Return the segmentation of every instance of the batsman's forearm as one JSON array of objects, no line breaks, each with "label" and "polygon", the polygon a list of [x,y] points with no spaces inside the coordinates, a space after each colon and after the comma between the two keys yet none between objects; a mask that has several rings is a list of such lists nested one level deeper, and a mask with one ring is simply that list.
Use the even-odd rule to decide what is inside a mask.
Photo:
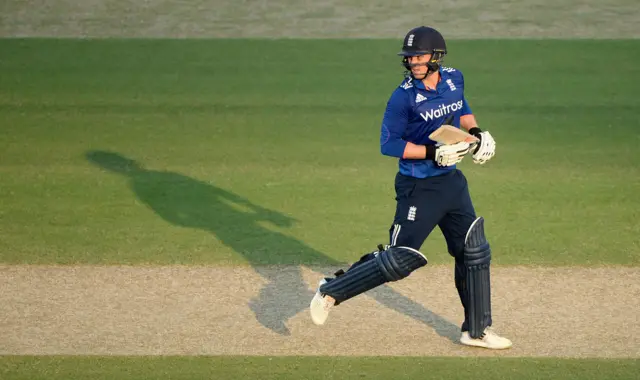
[{"label": "batsman's forearm", "polygon": [[471,130],[473,128],[478,128],[478,125],[475,116],[472,114],[467,114],[469,115],[464,115],[460,117],[460,126],[467,131]]},{"label": "batsman's forearm", "polygon": [[403,158],[406,159],[425,159],[427,156],[427,147],[423,145],[416,145],[408,141],[404,151]]}]

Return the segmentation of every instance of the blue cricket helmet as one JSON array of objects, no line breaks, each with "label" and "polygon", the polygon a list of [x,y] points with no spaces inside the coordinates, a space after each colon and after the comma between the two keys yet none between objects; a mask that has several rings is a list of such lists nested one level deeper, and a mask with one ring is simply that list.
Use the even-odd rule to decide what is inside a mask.
[{"label": "blue cricket helmet", "polygon": [[433,28],[424,26],[422,26],[411,29],[406,35],[403,42],[402,51],[397,54],[405,57],[429,54],[440,53],[444,56],[447,52],[447,49],[445,40],[439,31]]},{"label": "blue cricket helmet", "polygon": [[426,65],[428,69],[427,75],[432,72],[438,71],[442,62],[443,58],[447,53],[447,49],[445,40],[441,33],[433,28],[425,26],[420,26],[410,30],[406,35],[403,41],[402,51],[397,54],[403,57],[402,64],[409,73],[411,72],[411,65],[408,61],[408,57],[431,54],[431,58]]}]

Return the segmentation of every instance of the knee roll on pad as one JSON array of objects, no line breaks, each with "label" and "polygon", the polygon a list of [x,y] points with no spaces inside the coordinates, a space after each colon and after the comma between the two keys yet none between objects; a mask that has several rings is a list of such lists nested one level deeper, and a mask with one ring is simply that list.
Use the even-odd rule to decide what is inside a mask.
[{"label": "knee roll on pad", "polygon": [[480,217],[474,221],[469,230],[465,239],[464,260],[467,271],[466,280],[467,290],[469,333],[472,338],[477,338],[481,337],[485,329],[491,322],[490,268],[491,254],[490,246],[486,239],[484,231],[484,219]]},{"label": "knee roll on pad", "polygon": [[378,254],[376,257],[380,270],[387,281],[396,281],[405,278],[413,271],[427,264],[427,260],[425,256],[417,250],[407,247],[390,247],[390,248]]},{"label": "knee roll on pad", "polygon": [[320,288],[321,293],[333,297],[336,301],[336,305],[358,295],[385,283],[399,280],[405,278],[413,271],[427,264],[427,260],[425,256],[417,250],[407,247],[399,247],[390,247],[383,251],[378,252],[369,259],[349,269],[348,271],[329,281]]},{"label": "knee roll on pad", "polygon": [[490,246],[486,238],[484,231],[484,219],[479,216],[474,222],[469,229],[465,237],[464,258],[465,263],[470,266],[490,263],[491,255]]}]

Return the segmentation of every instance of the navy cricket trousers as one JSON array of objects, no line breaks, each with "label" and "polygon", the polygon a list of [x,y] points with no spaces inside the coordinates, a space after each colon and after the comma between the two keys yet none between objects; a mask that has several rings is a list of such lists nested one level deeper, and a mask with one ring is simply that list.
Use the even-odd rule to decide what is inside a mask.
[{"label": "navy cricket trousers", "polygon": [[455,284],[465,311],[465,321],[462,326],[462,331],[467,331],[467,296],[466,278],[467,270],[463,259],[466,233],[475,219],[476,215],[470,196],[466,178],[460,170],[455,169],[448,173],[440,176],[421,179],[403,175],[398,173],[395,180],[395,185],[397,206],[393,224],[389,231],[391,245],[406,246],[419,250],[430,233],[438,226],[446,241],[449,254],[455,258]]}]

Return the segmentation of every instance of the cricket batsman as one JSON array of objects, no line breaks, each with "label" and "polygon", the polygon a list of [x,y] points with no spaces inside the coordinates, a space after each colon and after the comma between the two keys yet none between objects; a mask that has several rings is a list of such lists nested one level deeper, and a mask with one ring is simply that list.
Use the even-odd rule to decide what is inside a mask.
[{"label": "cricket batsman", "polygon": [[[421,26],[412,29],[406,34],[400,55],[408,74],[388,99],[380,131],[380,148],[383,155],[399,158],[399,169],[395,177],[396,210],[393,222],[389,230],[389,244],[363,256],[346,271],[340,270],[335,273],[335,278],[323,278],[310,305],[311,319],[319,326],[326,322],[330,309],[349,299],[385,283],[400,280],[427,264],[427,258],[419,249],[437,225],[446,240],[448,251],[455,261],[454,280],[464,311],[460,342],[465,345],[494,349],[505,349],[512,346],[512,341],[498,335],[492,328],[490,267],[491,249],[484,231],[484,218],[476,216],[465,175],[455,166],[469,153],[474,163],[483,165],[494,156],[496,144],[491,134],[480,129],[464,94],[464,76],[459,70],[441,65],[448,49],[441,33],[431,27]],[[460,128],[477,137],[479,141],[443,145],[429,139],[429,135],[444,124]]]}]

